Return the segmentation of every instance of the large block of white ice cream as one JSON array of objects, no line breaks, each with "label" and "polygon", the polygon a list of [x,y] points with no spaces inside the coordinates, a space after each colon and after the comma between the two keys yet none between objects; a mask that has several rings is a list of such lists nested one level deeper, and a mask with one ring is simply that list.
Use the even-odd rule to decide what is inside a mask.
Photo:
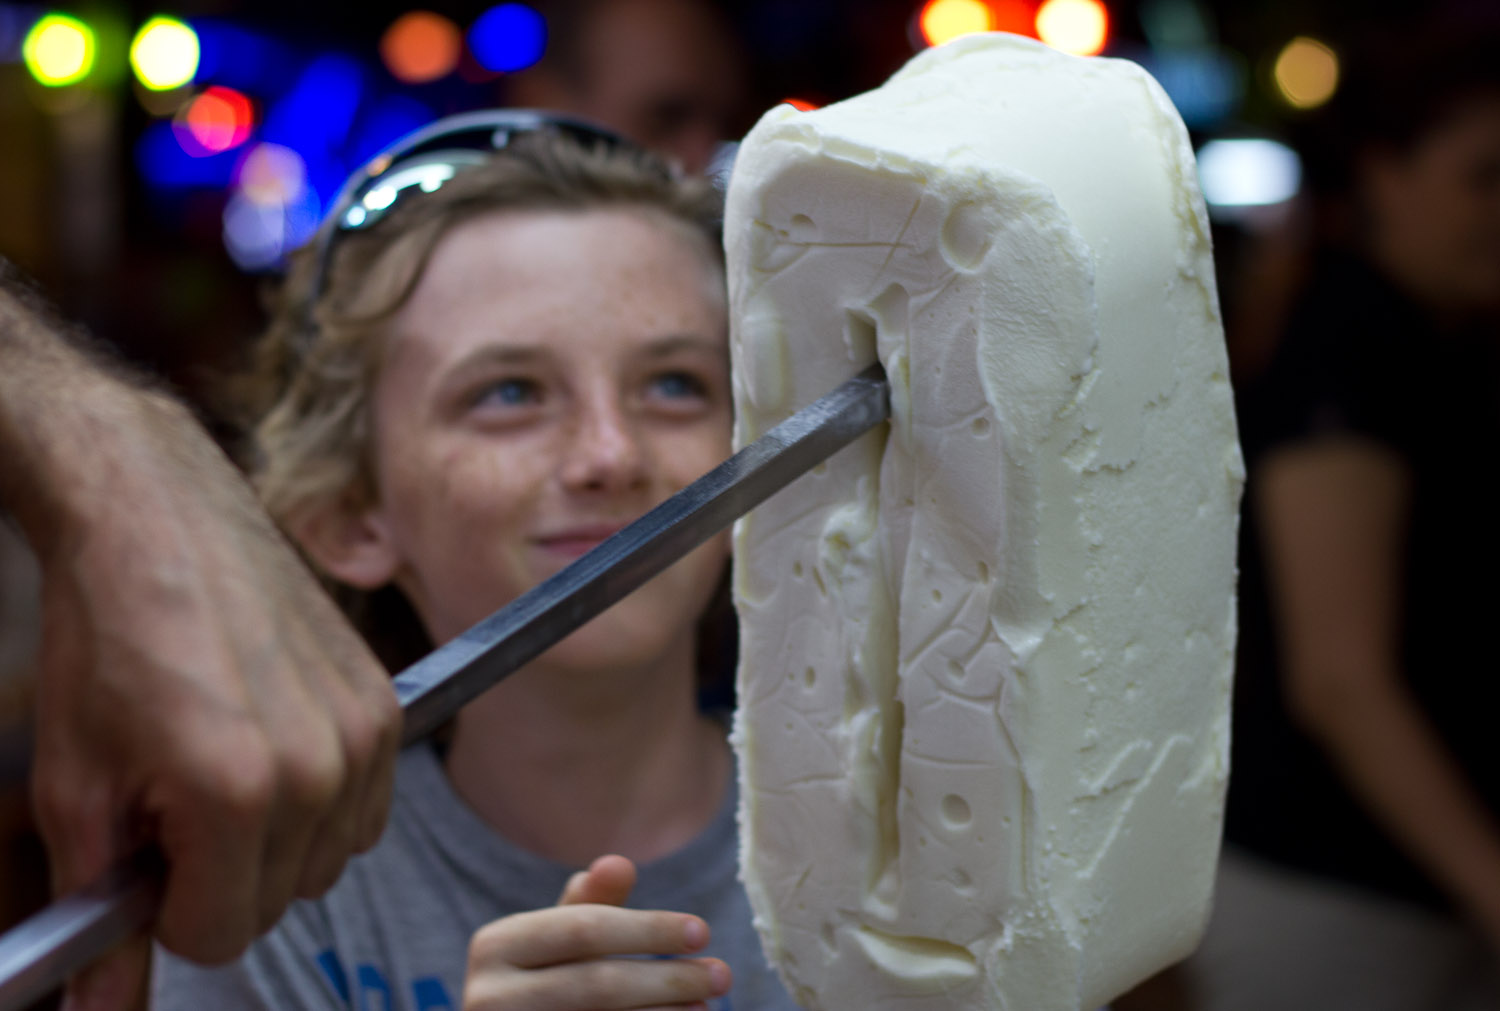
[{"label": "large block of white ice cream", "polygon": [[743,874],[768,954],[808,1008],[999,1008],[1016,1011],[1093,1008],[1193,948],[1207,914],[1226,781],[1236,510],[1242,480],[1206,219],[1185,129],[1160,88],[1133,63],[1065,56],[1029,40],[990,34],[922,53],[881,89],[808,114],[781,107],[765,115],[739,150],[726,213],[738,438],[743,444],[878,358],[892,381],[893,419],[742,520],[735,534],[735,594],[743,629],[736,742],[742,779]]}]

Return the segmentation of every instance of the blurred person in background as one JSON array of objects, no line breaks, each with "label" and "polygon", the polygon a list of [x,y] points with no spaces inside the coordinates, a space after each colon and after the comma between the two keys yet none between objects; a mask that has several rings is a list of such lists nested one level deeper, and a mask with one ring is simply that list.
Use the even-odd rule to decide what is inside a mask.
[{"label": "blurred person in background", "polygon": [[550,36],[542,63],[505,80],[503,96],[508,105],[546,109],[594,121],[676,161],[687,173],[704,173],[721,143],[740,134],[744,93],[744,59],[722,13],[708,0],[558,0],[538,5],[547,15]]},{"label": "blurred person in background", "polygon": [[1242,622],[1226,850],[1210,935],[1190,966],[1205,1009],[1416,1011],[1500,1009],[1500,773],[1490,687],[1497,675],[1494,623],[1500,552],[1486,480],[1500,437],[1500,53],[1494,32],[1432,29],[1373,44],[1356,58],[1327,118],[1315,124],[1320,145],[1307,151],[1321,242],[1269,368],[1241,390],[1241,419],[1250,476],[1243,549]]}]

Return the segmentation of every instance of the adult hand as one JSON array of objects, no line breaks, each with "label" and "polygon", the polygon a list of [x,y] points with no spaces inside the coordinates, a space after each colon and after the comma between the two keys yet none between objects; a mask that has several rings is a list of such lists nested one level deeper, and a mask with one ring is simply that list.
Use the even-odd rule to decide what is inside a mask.
[{"label": "adult hand", "polygon": [[[718,958],[680,958],[702,949],[709,939],[708,925],[697,916],[661,911],[642,911],[619,908],[635,885],[635,866],[622,856],[604,856],[570,879],[557,907],[509,916],[482,927],[471,940],[463,1003],[464,1011],[578,1011],[706,1006],[706,1001],[729,991],[730,968]],[[620,956],[665,956],[654,958],[629,958]]]},{"label": "adult hand", "polygon": [[[169,950],[209,964],[232,958],[275,922],[293,897],[317,895],[335,881],[350,853],[372,846],[382,828],[391,792],[401,716],[388,677],[261,511],[252,492],[185,410],[171,401],[106,375],[56,338],[34,306],[0,288],[0,491],[0,500],[18,519],[43,565],[43,626],[33,783],[38,819],[60,893],[86,884],[135,847],[153,843],[167,860],[165,892],[154,934]],[[139,937],[69,982],[69,1011],[126,1007],[140,996],[148,966],[149,943]]]}]

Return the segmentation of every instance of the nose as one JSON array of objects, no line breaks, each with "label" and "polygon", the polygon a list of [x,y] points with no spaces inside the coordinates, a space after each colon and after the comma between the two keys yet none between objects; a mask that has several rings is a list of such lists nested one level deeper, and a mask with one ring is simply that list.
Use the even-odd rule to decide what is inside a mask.
[{"label": "nose", "polygon": [[594,402],[582,407],[562,462],[561,477],[566,489],[575,492],[615,492],[632,490],[646,484],[646,455],[635,424],[621,404],[611,399],[596,398]]}]

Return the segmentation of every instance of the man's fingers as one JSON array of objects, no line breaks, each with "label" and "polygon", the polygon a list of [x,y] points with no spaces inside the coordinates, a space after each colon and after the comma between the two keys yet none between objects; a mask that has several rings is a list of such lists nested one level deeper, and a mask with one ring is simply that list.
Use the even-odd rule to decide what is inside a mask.
[{"label": "man's fingers", "polygon": [[476,979],[465,993],[465,1011],[510,1011],[521,1006],[532,1011],[606,1011],[660,1007],[680,1007],[706,1001],[729,991],[731,976],[728,966],[717,958],[648,960],[630,959],[606,959],[577,964],[556,966],[530,972]]},{"label": "man's fingers", "polygon": [[191,960],[213,965],[235,957],[258,935],[262,865],[270,807],[275,801],[275,765],[263,743],[236,742],[224,752],[235,756],[234,764],[205,765],[198,781],[182,789],[183,795],[145,799],[144,806],[148,812],[160,812],[160,845],[168,862],[167,882],[156,934],[166,948]]},{"label": "man's fingers", "polygon": [[320,650],[317,662],[308,665],[307,673],[340,740],[346,773],[346,791],[340,798],[335,815],[341,820],[340,832],[347,833],[340,858],[371,848],[382,834],[394,787],[395,767],[404,717],[388,675],[361,639],[339,625],[343,619],[330,604],[325,615],[313,613],[307,631]]},{"label": "man's fingers", "polygon": [[39,830],[46,844],[53,892],[60,895],[87,884],[105,871],[118,854],[118,815],[111,802],[108,785],[97,781],[90,782],[39,758],[32,780],[33,802]]},{"label": "man's fingers", "polygon": [[637,879],[636,867],[628,858],[616,855],[607,855],[598,858],[585,870],[576,873],[569,879],[558,902],[559,905],[591,904],[622,905],[627,901]]},{"label": "man's fingers", "polygon": [[[381,835],[394,786],[395,757],[399,741],[401,713],[393,692],[384,683],[380,694],[348,684],[340,671],[323,661],[321,682],[316,686],[330,726],[336,731],[343,771],[343,789],[324,815],[325,819],[318,832],[299,894],[306,898],[319,895],[334,883],[349,855],[371,848]],[[366,660],[374,666],[374,658],[358,655],[349,661]]]},{"label": "man's fingers", "polygon": [[148,976],[151,950],[150,939],[142,935],[130,939],[68,981],[61,1011],[134,1011],[146,1008]]},{"label": "man's fingers", "polygon": [[[390,682],[387,677],[377,685],[366,685],[359,693],[371,730],[368,741],[369,755],[356,752],[351,758],[351,772],[363,786],[357,798],[357,819],[354,845],[357,852],[362,852],[374,846],[382,836],[394,794],[395,775],[404,715]],[[381,675],[385,676],[372,656],[368,661]]]},{"label": "man's fingers", "polygon": [[617,955],[683,955],[702,949],[708,938],[708,926],[697,916],[671,912],[630,910],[601,905],[571,905],[516,914],[487,925],[474,935],[470,948],[470,971],[482,971],[487,965],[502,964],[519,968],[537,968]]},{"label": "man's fingers", "polygon": [[[335,881],[353,840],[353,787],[346,781],[344,752],[333,728],[322,720],[282,711],[278,731],[275,792],[262,863],[257,926],[260,931],[273,926],[292,899],[303,894],[319,894]],[[316,713],[312,699],[293,697],[292,704],[304,706],[310,715]],[[316,872],[317,891],[303,892],[309,872]]]}]

